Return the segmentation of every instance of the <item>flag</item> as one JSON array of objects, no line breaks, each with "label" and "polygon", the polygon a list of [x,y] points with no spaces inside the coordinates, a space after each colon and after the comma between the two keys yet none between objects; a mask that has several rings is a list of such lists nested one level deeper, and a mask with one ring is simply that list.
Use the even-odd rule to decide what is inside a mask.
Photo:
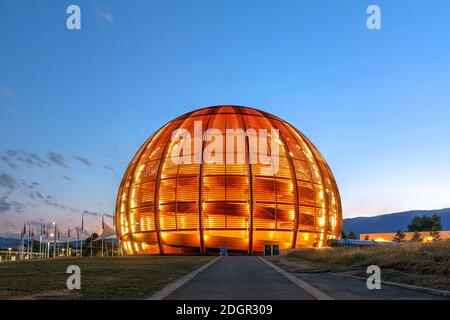
[{"label": "flag", "polygon": [[57,231],[57,240],[61,239],[60,238],[60,233],[61,232]]},{"label": "flag", "polygon": [[26,232],[26,224],[24,223],[22,234],[22,237],[25,236]]},{"label": "flag", "polygon": [[70,226],[68,229],[68,238],[70,238]]},{"label": "flag", "polygon": [[81,231],[82,230],[83,232],[84,228],[84,215],[82,214]]},{"label": "flag", "polygon": [[102,215],[102,231],[104,228],[104,215]]}]

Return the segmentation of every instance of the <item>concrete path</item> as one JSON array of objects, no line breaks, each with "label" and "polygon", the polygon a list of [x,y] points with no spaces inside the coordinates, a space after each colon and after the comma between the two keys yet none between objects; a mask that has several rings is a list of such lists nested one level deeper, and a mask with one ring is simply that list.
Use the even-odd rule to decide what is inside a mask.
[{"label": "concrete path", "polygon": [[164,297],[171,300],[292,300],[331,299],[357,300],[366,299],[384,299],[388,300],[397,299],[450,299],[449,297],[444,297],[400,287],[383,284],[381,290],[368,290],[365,280],[328,273],[304,273],[292,274],[265,262],[261,258],[252,256],[231,256],[223,257],[210,265],[173,291]]},{"label": "concrete path", "polygon": [[301,300],[312,299],[312,297],[281,274],[268,266],[257,257],[251,256],[230,256],[222,258],[200,273],[194,278],[168,296],[166,299],[185,300],[211,300],[215,299],[222,300]]},{"label": "concrete path", "polygon": [[381,290],[368,290],[366,284],[366,280],[364,279],[353,278],[330,273],[300,273],[294,275],[320,290],[325,292],[330,296],[337,300],[435,300],[450,299],[450,298],[400,287],[381,283]]}]

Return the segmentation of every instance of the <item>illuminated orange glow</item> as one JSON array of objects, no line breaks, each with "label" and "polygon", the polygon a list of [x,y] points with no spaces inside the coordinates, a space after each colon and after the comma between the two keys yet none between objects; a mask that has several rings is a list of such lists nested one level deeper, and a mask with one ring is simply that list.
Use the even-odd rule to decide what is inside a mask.
[{"label": "illuminated orange glow", "polygon": [[[383,242],[392,242],[396,236],[396,232],[390,233],[378,233],[360,234],[360,240],[364,240],[366,239],[378,241]],[[435,239],[430,235],[430,231],[423,231],[419,233],[420,241],[425,242],[431,242]],[[440,239],[445,240],[450,239],[450,230],[439,231]],[[413,241],[415,236],[414,232],[404,232],[405,237],[404,241]]]},{"label": "illuminated orange glow", "polygon": [[[146,254],[215,253],[224,245],[231,251],[252,254],[262,253],[265,244],[278,244],[282,249],[326,246],[327,240],[340,238],[342,226],[342,213],[339,192],[331,171],[320,152],[300,131],[281,119],[265,112],[247,107],[227,106],[203,108],[186,114],[168,123],[152,135],[138,151],[125,172],[118,194],[116,206],[116,228],[126,254]],[[222,144],[206,139],[200,144],[200,151],[192,140],[191,154],[180,153],[177,162],[172,158],[179,145],[189,144],[190,140],[180,136],[178,140],[171,141],[174,130],[182,129],[194,136],[195,126],[200,121],[202,133],[209,129],[216,129],[224,133],[228,130],[267,130],[267,150],[258,149],[258,156],[264,156],[279,164],[276,169],[269,164],[249,162],[251,134],[247,135],[240,146],[237,137],[231,148],[227,139],[223,139]],[[224,159],[224,163],[217,162],[183,163],[183,156],[200,157],[207,148],[214,149],[214,157]],[[278,129],[279,136],[272,133],[271,129]],[[272,138],[276,144],[271,145]]]}]

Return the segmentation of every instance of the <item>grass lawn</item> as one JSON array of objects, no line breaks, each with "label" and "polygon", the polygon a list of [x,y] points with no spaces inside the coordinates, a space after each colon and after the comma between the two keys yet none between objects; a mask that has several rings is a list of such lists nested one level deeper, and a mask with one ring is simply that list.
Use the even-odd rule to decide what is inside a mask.
[{"label": "grass lawn", "polygon": [[[201,256],[146,256],[142,257],[116,257],[94,258],[60,258],[56,259],[13,262],[0,262],[0,299],[145,299],[167,284],[199,267],[214,258]],[[68,290],[66,284],[67,279],[71,274],[66,274],[66,270],[69,265],[78,265],[81,269],[81,290]]]},{"label": "grass lawn", "polygon": [[450,241],[440,241],[433,243],[406,243],[396,246],[350,247],[327,248],[321,249],[306,249],[283,256],[269,258],[272,262],[291,272],[333,271],[367,278],[366,268],[370,265],[380,265],[382,280],[402,283],[450,291]]}]

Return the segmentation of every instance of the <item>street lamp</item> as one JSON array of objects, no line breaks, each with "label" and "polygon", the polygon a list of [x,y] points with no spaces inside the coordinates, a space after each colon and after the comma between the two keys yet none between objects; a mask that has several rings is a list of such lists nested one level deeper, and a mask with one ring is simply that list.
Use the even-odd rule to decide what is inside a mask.
[{"label": "street lamp", "polygon": [[[11,254],[12,248],[8,248],[8,254],[10,260],[11,258]],[[8,259],[7,258],[7,260],[8,260]]]},{"label": "street lamp", "polygon": [[52,222],[52,224],[54,227],[54,233],[52,234],[53,240],[53,258],[57,257],[56,256],[56,241],[57,227],[56,222]]},{"label": "street lamp", "polygon": [[43,245],[43,239],[44,235],[41,234],[39,238],[39,248],[40,258],[43,258],[43,254],[44,250]]}]

